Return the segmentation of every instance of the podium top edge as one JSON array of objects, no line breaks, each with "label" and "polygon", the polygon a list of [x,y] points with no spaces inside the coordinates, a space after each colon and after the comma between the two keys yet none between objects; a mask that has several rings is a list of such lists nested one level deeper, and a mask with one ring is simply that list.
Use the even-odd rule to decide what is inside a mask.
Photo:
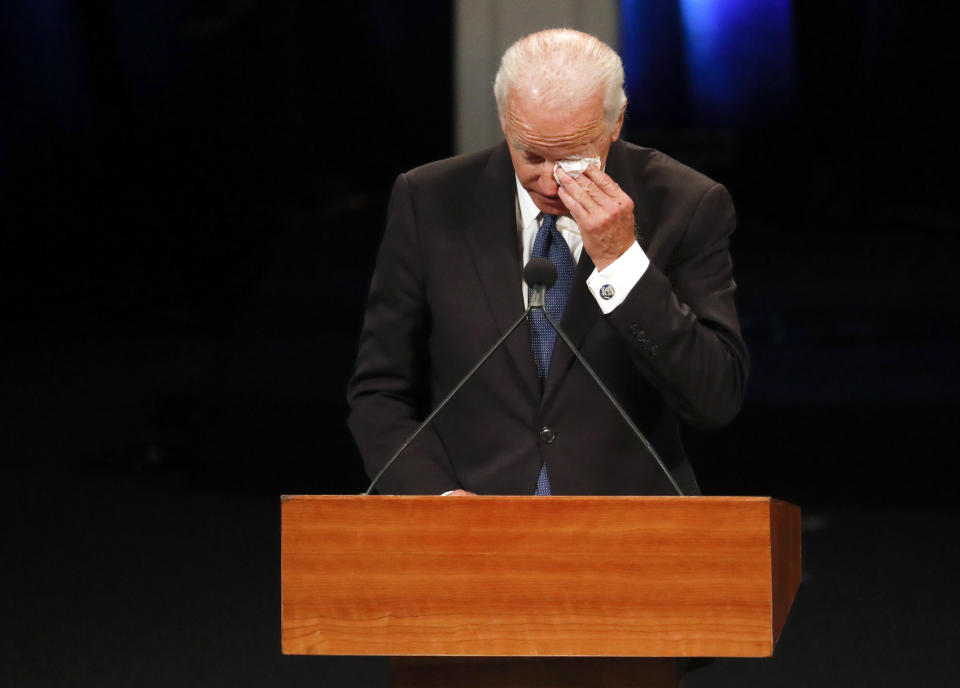
[{"label": "podium top edge", "polygon": [[389,501],[457,500],[507,501],[627,501],[674,501],[771,503],[784,501],[768,496],[666,496],[635,495],[619,496],[577,495],[551,496],[517,495],[485,495],[465,496],[417,495],[375,495],[353,494],[302,494],[288,495],[284,494],[280,496],[281,502],[297,500],[366,500]]}]

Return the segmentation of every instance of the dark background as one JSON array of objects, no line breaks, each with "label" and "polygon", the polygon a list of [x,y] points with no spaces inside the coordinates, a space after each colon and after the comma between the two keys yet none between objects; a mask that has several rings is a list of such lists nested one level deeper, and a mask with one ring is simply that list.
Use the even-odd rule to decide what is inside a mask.
[{"label": "dark background", "polygon": [[[0,203],[3,337],[2,396],[3,526],[0,613],[0,683],[7,685],[383,685],[387,671],[381,659],[281,657],[279,649],[279,493],[355,493],[366,487],[359,459],[345,428],[344,394],[390,185],[397,172],[453,153],[452,6],[435,0],[413,4],[360,0],[332,9],[320,3],[266,3],[253,0],[34,3],[23,0],[0,5]],[[775,659],[719,662],[691,677],[688,685],[910,685],[916,677],[946,684],[960,667],[953,646],[958,564],[952,468],[957,456],[958,225],[955,125],[956,44],[944,14],[904,3],[847,1],[799,6],[794,12],[795,92],[788,106],[759,123],[710,128],[678,116],[668,126],[629,117],[624,138],[658,147],[728,185],[741,215],[734,248],[741,314],[754,361],[747,404],[732,426],[712,435],[689,434],[688,445],[706,493],[771,495],[801,504],[805,514],[805,579]]]}]

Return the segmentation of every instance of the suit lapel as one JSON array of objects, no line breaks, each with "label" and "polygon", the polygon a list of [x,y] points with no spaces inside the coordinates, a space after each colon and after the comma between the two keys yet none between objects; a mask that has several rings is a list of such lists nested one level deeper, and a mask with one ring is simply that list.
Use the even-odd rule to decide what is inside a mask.
[{"label": "suit lapel", "polygon": [[[506,144],[502,143],[492,150],[488,164],[477,186],[474,211],[465,227],[465,241],[473,258],[481,283],[498,330],[502,336],[524,310],[521,289],[521,251],[516,219],[515,178]],[[504,344],[516,364],[519,376],[532,393],[540,394],[530,341],[529,326],[523,323]]]}]

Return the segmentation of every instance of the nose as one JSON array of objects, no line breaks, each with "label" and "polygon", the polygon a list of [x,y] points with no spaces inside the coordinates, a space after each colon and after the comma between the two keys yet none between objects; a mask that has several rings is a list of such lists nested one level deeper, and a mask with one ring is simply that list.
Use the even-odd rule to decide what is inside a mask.
[{"label": "nose", "polygon": [[557,195],[559,187],[553,175],[554,166],[554,162],[545,161],[541,166],[539,173],[538,185],[542,194],[553,198]]}]

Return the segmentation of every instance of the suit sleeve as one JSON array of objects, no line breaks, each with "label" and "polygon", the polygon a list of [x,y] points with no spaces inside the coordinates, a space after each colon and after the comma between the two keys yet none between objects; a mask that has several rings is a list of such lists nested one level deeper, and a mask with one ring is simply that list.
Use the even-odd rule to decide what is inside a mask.
[{"label": "suit sleeve", "polygon": [[732,201],[723,186],[714,184],[705,191],[697,203],[669,264],[661,267],[651,263],[623,303],[606,317],[629,343],[635,364],[641,372],[660,392],[671,407],[689,424],[701,428],[717,428],[731,421],[742,405],[749,365],[749,356],[741,334],[733,296],[735,291],[729,245],[736,222]]},{"label": "suit sleeve", "polygon": [[[363,459],[367,473],[372,478],[415,429],[427,412],[430,401],[430,373],[426,349],[431,323],[424,287],[422,256],[415,211],[406,177],[401,174],[395,183],[389,206],[386,230],[379,251],[367,303],[355,371],[348,386],[349,426]],[[377,488],[380,493],[403,494],[439,494],[459,487],[441,441],[429,425],[383,476]]]}]

